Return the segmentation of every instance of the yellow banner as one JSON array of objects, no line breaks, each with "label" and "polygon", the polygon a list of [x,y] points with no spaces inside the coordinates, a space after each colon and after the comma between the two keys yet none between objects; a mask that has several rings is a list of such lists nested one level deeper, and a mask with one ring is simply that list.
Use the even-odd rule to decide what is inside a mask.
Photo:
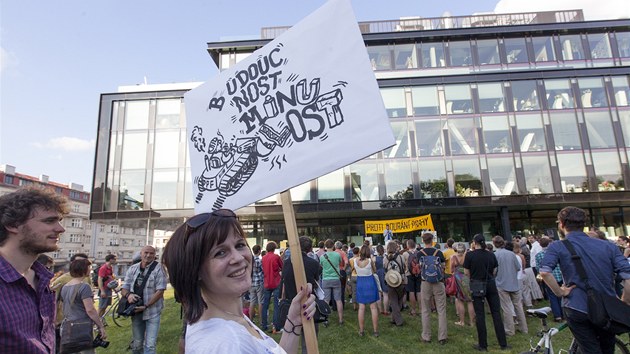
[{"label": "yellow banner", "polygon": [[431,215],[427,213],[427,215],[403,219],[364,221],[365,225],[365,234],[383,234],[383,233],[387,224],[393,233],[410,232],[420,230],[434,230]]}]

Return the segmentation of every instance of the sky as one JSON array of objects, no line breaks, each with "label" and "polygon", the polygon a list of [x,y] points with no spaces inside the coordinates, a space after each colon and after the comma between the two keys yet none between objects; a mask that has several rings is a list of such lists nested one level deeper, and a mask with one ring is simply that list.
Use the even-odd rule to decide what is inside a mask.
[{"label": "sky", "polygon": [[[261,27],[289,26],[298,22],[323,4],[326,0],[188,0],[184,1],[126,0],[93,1],[75,0],[54,1],[8,0],[0,2],[0,163],[15,166],[16,172],[33,176],[46,175],[54,182],[81,184],[87,192],[91,189],[100,94],[117,92],[118,87],[143,83],[156,84],[197,81],[206,81],[219,72],[207,51],[207,43],[225,40],[259,38]],[[398,0],[351,0],[357,21],[394,20],[404,16],[439,17],[448,12],[454,16],[493,12],[499,13],[524,12],[582,8],[587,20],[602,19],[630,18],[630,6],[626,0],[448,0],[442,1]]]}]

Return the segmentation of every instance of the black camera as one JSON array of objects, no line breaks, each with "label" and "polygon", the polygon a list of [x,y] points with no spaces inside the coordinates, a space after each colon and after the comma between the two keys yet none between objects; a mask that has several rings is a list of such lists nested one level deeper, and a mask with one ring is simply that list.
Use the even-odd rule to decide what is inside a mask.
[{"label": "black camera", "polygon": [[125,309],[121,314],[121,316],[129,317],[130,316],[134,316],[135,314],[135,308],[139,306],[143,306],[143,300],[144,299],[140,298],[134,303],[128,303],[126,308]]},{"label": "black camera", "polygon": [[103,340],[101,335],[100,333],[94,338],[93,343],[93,347],[95,348],[100,347],[107,348],[111,342]]}]

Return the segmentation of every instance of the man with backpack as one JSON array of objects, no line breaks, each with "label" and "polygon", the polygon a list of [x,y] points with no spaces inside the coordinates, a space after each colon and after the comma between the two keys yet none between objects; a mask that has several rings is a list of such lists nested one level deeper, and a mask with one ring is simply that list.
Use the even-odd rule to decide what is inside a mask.
[{"label": "man with backpack", "polygon": [[113,266],[117,261],[116,255],[110,254],[105,257],[106,263],[101,266],[98,271],[97,286],[99,290],[99,317],[102,317],[106,310],[109,305],[111,305],[112,299],[112,290],[107,285],[110,281],[114,279],[113,270]]},{"label": "man with backpack", "polygon": [[[402,255],[407,265],[406,275],[407,279],[406,290],[409,294],[410,308],[410,315],[412,316],[421,313],[421,276],[420,278],[421,268],[418,256],[419,252],[416,251],[416,244],[414,240],[410,239],[406,241],[407,251]],[[418,309],[416,313],[416,305]]]},{"label": "man with backpack", "polygon": [[421,290],[422,312],[422,341],[426,343],[431,342],[431,326],[430,322],[431,310],[431,299],[434,298],[438,315],[438,344],[445,345],[447,338],[446,291],[445,293],[444,277],[445,257],[439,249],[433,247],[433,234],[427,232],[422,235],[422,239],[425,247],[418,254],[421,266],[421,273],[422,283]]}]

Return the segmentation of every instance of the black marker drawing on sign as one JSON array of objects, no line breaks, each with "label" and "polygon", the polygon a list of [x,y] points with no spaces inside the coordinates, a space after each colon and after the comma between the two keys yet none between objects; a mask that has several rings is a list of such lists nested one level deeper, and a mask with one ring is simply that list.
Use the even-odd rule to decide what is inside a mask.
[{"label": "black marker drawing on sign", "polygon": [[[221,208],[226,198],[238,192],[254,173],[260,163],[268,164],[268,170],[281,169],[288,164],[285,152],[295,144],[316,139],[324,142],[329,136],[327,131],[343,124],[344,116],[340,106],[343,100],[342,90],[349,84],[345,81],[337,81],[328,92],[321,94],[321,81],[319,77],[308,80],[297,73],[283,73],[282,68],[288,63],[288,59],[282,57],[281,51],[284,45],[280,44],[266,55],[260,55],[246,68],[238,71],[225,82],[225,89],[220,92],[215,92],[209,100],[206,110],[229,110],[230,123],[238,126],[239,137],[233,136],[227,143],[219,130],[207,146],[202,128],[198,125],[193,128],[190,140],[197,151],[204,154],[205,168],[202,173],[193,179],[198,191],[195,202],[200,203],[207,191],[217,191],[219,195],[213,204],[213,209]],[[287,84],[280,91],[279,83]]]}]

